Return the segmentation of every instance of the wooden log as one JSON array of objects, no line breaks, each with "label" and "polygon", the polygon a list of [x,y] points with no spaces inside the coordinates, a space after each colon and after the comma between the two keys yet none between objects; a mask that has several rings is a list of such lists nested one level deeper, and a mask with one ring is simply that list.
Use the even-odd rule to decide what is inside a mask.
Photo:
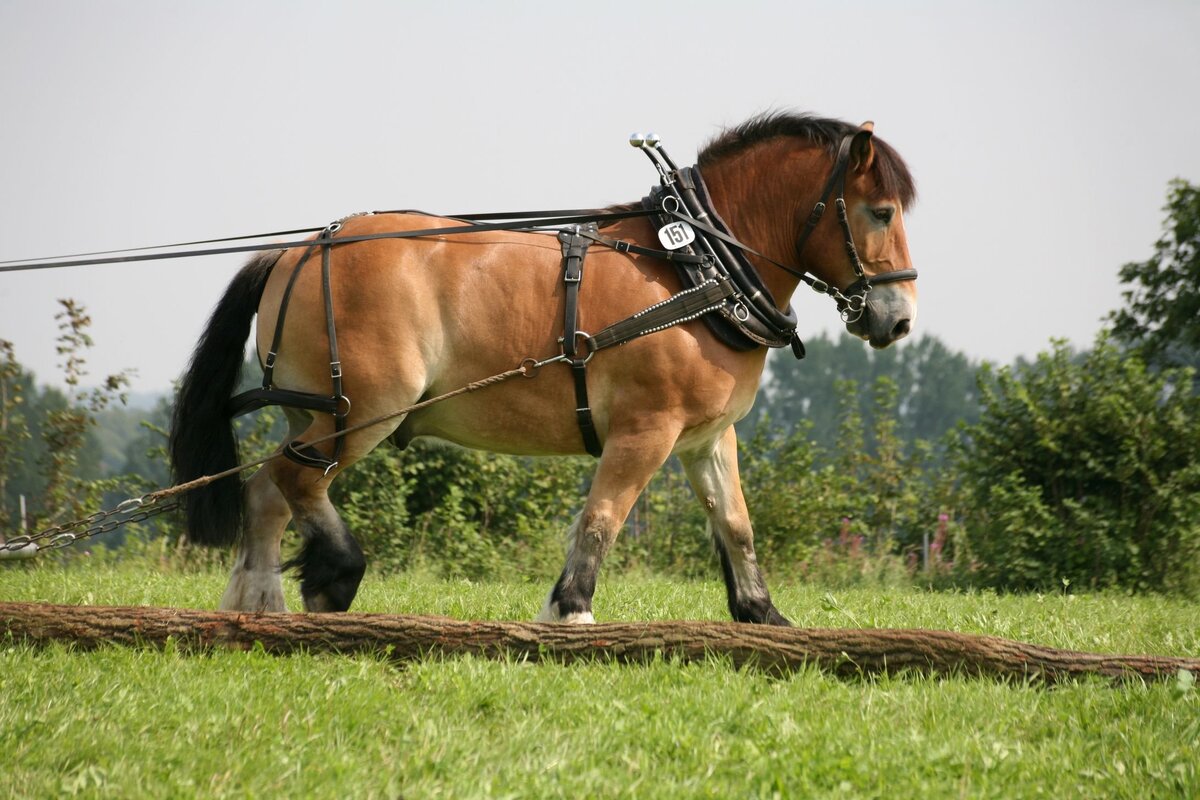
[{"label": "wooden log", "polygon": [[786,673],[810,664],[839,675],[905,672],[976,675],[1048,682],[1088,675],[1152,681],[1173,677],[1182,669],[1200,678],[1200,659],[1141,655],[1109,655],[1063,650],[989,636],[920,629],[808,629],[697,621],[613,623],[579,626],[493,621],[464,621],[439,617],[355,613],[333,614],[251,613],[148,607],[75,606],[0,602],[0,629],[16,639],[41,643],[60,640],[87,649],[109,644],[162,647],[170,640],[183,650],[200,651],[217,648],[249,649],[257,645],[277,655],[296,652],[382,653],[393,659],[414,659],[436,654],[569,662],[584,659],[637,663],[663,657],[694,661],[714,655],[728,657],[733,664]]}]

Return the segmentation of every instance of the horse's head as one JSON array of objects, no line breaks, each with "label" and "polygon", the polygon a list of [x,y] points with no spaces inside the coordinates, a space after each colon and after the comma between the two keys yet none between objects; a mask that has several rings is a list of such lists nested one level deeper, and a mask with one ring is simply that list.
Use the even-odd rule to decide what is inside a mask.
[{"label": "horse's head", "polygon": [[909,334],[916,315],[916,274],[909,257],[903,215],[915,198],[915,186],[905,163],[891,146],[874,136],[871,122],[857,128],[839,120],[785,112],[762,114],[723,132],[700,151],[698,160],[717,208],[735,235],[759,252],[750,257],[775,301],[784,306],[801,279],[836,297],[849,331],[879,349]]},{"label": "horse's head", "polygon": [[[903,161],[888,144],[874,137],[872,123],[867,122],[841,146],[833,168],[833,195],[828,201],[838,215],[819,224],[799,258],[816,275],[841,291],[850,301],[839,301],[848,332],[869,342],[873,348],[883,348],[909,334],[917,313],[917,290],[908,249],[903,213],[915,197],[913,182]],[[835,200],[839,192],[837,172],[845,158],[844,189],[845,218],[842,222]]]}]

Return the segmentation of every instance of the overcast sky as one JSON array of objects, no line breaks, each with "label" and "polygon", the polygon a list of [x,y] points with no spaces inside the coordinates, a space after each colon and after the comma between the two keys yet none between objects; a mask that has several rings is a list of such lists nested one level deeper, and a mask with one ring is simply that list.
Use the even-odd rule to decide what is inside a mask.
[{"label": "overcast sky", "polygon": [[[722,127],[769,108],[811,111],[856,122],[867,120],[907,159],[919,183],[920,201],[907,219],[912,256],[921,271],[918,328],[975,357],[1004,362],[1045,349],[1052,336],[1087,346],[1120,296],[1117,268],[1148,257],[1159,234],[1168,179],[1200,180],[1200,2],[920,2],[541,2],[65,2],[0,0],[0,260],[312,226],[361,210],[416,207],[445,213],[600,205],[639,198],[656,178],[647,161],[625,144],[630,131],[654,129],[680,164]],[[56,298],[73,297],[88,306],[93,318],[92,379],[122,368],[137,368],[136,389],[163,389],[179,373],[211,308],[243,258],[221,257],[0,275],[0,337],[15,341],[18,358],[47,382],[55,377]],[[807,292],[796,296],[802,333],[835,329],[832,304]]]}]

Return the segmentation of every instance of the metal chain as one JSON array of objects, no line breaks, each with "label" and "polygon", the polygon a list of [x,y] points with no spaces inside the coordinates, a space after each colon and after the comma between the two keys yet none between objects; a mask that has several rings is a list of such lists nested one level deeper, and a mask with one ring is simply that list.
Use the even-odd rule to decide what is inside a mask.
[{"label": "metal chain", "polygon": [[161,504],[149,495],[124,501],[112,509],[99,511],[81,519],[54,526],[32,534],[15,537],[0,545],[0,560],[33,557],[44,551],[64,548],[76,542],[109,532],[127,524],[139,522],[178,509],[182,503],[177,500]]}]

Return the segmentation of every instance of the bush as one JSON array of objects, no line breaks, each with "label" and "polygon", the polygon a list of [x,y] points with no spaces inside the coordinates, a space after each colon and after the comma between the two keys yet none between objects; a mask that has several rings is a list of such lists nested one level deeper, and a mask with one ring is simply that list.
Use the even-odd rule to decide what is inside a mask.
[{"label": "bush", "polygon": [[583,499],[583,482],[592,467],[583,459],[539,459],[487,454],[445,445],[417,442],[404,452],[384,445],[335,481],[330,496],[373,564],[392,571],[423,565],[443,576],[475,578],[518,574],[534,565],[545,566],[548,575],[561,568],[563,535]]},{"label": "bush", "polygon": [[1137,358],[1122,352],[1102,335],[1093,350],[1076,359],[1061,341],[1030,365],[1002,369],[981,381],[983,411],[979,423],[965,428],[953,462],[962,477],[965,531],[959,552],[974,561],[978,576],[985,584],[1012,589],[1045,589],[1069,583],[1092,588],[1115,586],[1138,590],[1195,590],[1200,584],[1200,410],[1200,399],[1191,393],[1192,375],[1188,369],[1153,373]]}]

